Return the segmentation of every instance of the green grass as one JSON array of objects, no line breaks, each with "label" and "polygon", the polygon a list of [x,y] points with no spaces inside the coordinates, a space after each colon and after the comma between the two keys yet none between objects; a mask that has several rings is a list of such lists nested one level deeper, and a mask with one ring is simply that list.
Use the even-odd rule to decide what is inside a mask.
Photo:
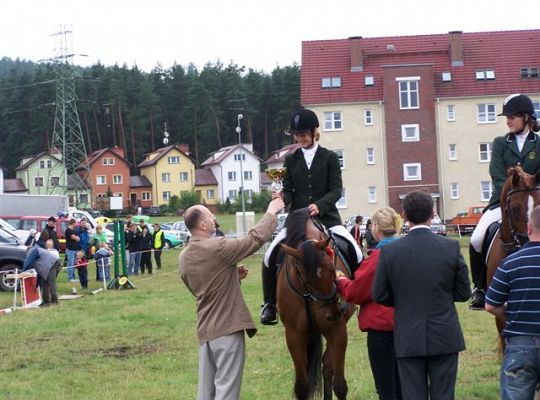
[{"label": "green grass", "polygon": [[[195,301],[179,279],[176,262],[180,249],[164,252],[164,267],[153,276],[140,276],[133,279],[138,289],[104,292],[97,295],[86,294],[80,300],[62,301],[58,307],[17,311],[7,315],[0,315],[0,399],[83,399],[110,400],[135,399],[195,399],[197,387],[197,350]],[[486,312],[469,311],[464,303],[457,304],[468,349],[461,354],[456,394],[456,399],[498,399],[498,364],[495,353],[496,339],[494,322]],[[241,399],[292,399],[293,368],[286,346],[282,324],[270,327],[261,327],[254,338],[247,340],[247,355]],[[366,335],[358,330],[356,318],[350,320],[346,368],[350,399],[377,399],[367,357]],[[260,254],[246,259],[250,272],[242,286],[246,301],[256,322],[261,301],[260,274]],[[80,292],[79,284],[67,282],[64,272],[59,278],[59,294],[68,294],[75,285]],[[0,293],[0,309],[12,305],[12,293]],[[98,288],[99,284],[91,279],[90,290]],[[91,268],[88,276],[95,277]]]}]

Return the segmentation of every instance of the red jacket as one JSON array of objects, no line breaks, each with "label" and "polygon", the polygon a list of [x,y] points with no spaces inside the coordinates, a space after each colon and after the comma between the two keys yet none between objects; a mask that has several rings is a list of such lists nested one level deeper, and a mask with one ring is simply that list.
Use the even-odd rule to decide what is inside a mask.
[{"label": "red jacket", "polygon": [[394,327],[394,308],[381,305],[374,302],[371,296],[371,289],[375,274],[377,264],[379,259],[380,249],[376,249],[364,260],[354,274],[354,281],[344,277],[339,278],[337,282],[337,287],[339,292],[347,302],[360,305],[360,309],[358,313],[358,320],[360,331],[374,330],[381,331],[393,331]]}]

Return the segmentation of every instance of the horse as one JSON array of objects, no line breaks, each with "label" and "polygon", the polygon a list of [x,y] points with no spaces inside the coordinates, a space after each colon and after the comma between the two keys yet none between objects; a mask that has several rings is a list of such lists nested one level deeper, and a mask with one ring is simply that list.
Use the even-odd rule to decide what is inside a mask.
[{"label": "horse", "polygon": [[[501,194],[500,202],[502,218],[499,233],[491,246],[487,260],[487,287],[488,287],[501,261],[511,253],[518,250],[528,241],[527,228],[528,217],[535,206],[540,205],[540,171],[535,175],[531,175],[527,173],[519,165],[509,169],[507,175]],[[496,325],[499,337],[499,356],[504,350],[504,341],[502,335],[502,331],[505,325],[505,319],[501,317],[495,317]]]},{"label": "horse", "polygon": [[[311,399],[321,392],[321,363],[323,379],[323,394],[325,400],[332,400],[332,389],[339,400],[346,399],[348,388],[344,373],[344,366],[347,341],[347,330],[346,325],[355,308],[348,305],[340,306],[335,280],[337,268],[350,275],[330,245],[330,238],[314,224],[306,209],[291,212],[286,222],[287,232],[286,242],[282,246],[285,258],[278,273],[277,290],[277,308],[285,329],[286,341],[295,369],[294,393],[298,400]],[[326,342],[324,353],[321,358],[323,335]]]}]

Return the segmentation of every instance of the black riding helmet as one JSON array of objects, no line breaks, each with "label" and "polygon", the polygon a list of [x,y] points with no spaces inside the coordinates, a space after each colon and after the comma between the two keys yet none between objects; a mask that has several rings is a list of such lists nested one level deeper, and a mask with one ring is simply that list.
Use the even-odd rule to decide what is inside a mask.
[{"label": "black riding helmet", "polygon": [[506,97],[503,103],[503,108],[502,113],[498,116],[510,116],[515,115],[520,113],[525,114],[529,114],[535,120],[535,112],[533,103],[529,97],[525,95],[521,94],[513,94],[507,97]]},{"label": "black riding helmet", "polygon": [[308,109],[300,109],[293,114],[290,119],[289,128],[285,133],[288,135],[305,133],[315,128],[319,127],[319,122],[316,114],[312,111]]}]

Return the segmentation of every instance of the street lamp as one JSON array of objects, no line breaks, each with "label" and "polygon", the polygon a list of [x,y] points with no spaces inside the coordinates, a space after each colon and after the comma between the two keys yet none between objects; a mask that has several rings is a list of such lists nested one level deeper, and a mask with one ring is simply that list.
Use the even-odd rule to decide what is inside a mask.
[{"label": "street lamp", "polygon": [[244,189],[243,168],[242,161],[243,163],[242,157],[243,153],[242,150],[241,133],[241,129],[240,122],[243,118],[243,114],[237,114],[237,123],[236,132],[238,133],[239,151],[240,175],[240,180],[241,184],[240,188],[241,194],[242,218],[242,222],[243,234],[246,235],[246,227],[245,208]]}]

